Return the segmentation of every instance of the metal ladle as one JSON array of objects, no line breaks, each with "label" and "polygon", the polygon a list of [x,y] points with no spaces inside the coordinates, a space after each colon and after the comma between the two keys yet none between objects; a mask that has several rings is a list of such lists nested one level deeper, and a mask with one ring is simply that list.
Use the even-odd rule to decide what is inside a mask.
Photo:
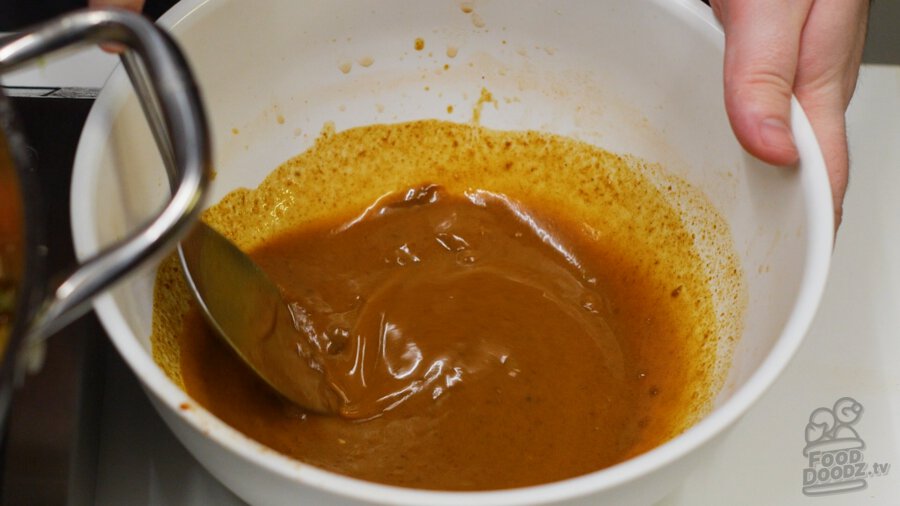
[{"label": "metal ladle", "polygon": [[[140,15],[116,9],[88,9],[65,15],[0,42],[0,72],[10,71],[52,51],[90,44],[111,44],[128,49],[121,57],[159,148],[167,171],[173,197],[151,221],[84,262],[31,311],[23,289],[11,341],[9,358],[16,361],[14,369],[20,382],[25,370],[39,367],[43,340],[89,309],[91,299],[149,259],[175,245],[176,240],[185,236],[178,248],[187,279],[209,323],[257,374],[290,401],[317,412],[335,412],[340,405],[337,396],[313,362],[295,361],[291,368],[262,367],[270,354],[282,352],[277,347],[260,353],[257,343],[300,342],[309,338],[294,329],[289,311],[277,288],[243,252],[214,230],[198,221],[211,166],[211,146],[208,125],[197,87],[184,57],[168,34]],[[11,382],[0,376],[0,423],[11,393]]]},{"label": "metal ladle", "polygon": [[[181,264],[190,287],[207,321],[257,375],[283,396],[297,405],[319,413],[337,413],[341,403],[337,392],[330,386],[314,358],[292,361],[289,371],[280,360],[266,361],[266,353],[297,353],[289,348],[270,348],[260,352],[260,343],[270,343],[274,347],[280,343],[308,341],[308,337],[295,328],[288,306],[277,287],[251,259],[229,240],[200,220],[178,246]],[[122,62],[136,90],[171,180],[178,174],[177,165],[164,120],[158,113],[154,88],[141,60],[130,51],[122,54]]]},{"label": "metal ladle", "polygon": [[168,129],[163,134],[172,141],[179,171],[171,179],[172,195],[160,209],[134,230],[83,260],[57,284],[45,277],[44,221],[33,173],[36,169],[27,151],[27,146],[8,103],[0,93],[0,142],[0,154],[4,159],[0,167],[6,185],[3,203],[12,207],[18,232],[13,232],[10,245],[12,273],[11,285],[7,287],[6,314],[9,340],[0,351],[0,428],[15,384],[22,383],[27,372],[41,368],[45,339],[87,311],[93,298],[149,260],[173,247],[198,217],[209,177],[209,147],[207,125],[192,76],[182,56],[166,34],[143,17],[120,10],[96,9],[70,13],[0,40],[0,73],[14,70],[50,53],[96,44],[112,43],[131,48],[145,61],[149,73],[160,87],[157,116],[166,118]]}]

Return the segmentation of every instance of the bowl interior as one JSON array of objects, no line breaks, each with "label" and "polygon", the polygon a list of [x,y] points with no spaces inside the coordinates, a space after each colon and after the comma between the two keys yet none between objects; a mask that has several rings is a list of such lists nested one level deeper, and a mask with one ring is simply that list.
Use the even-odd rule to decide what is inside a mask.
[{"label": "bowl interior", "polygon": [[[659,164],[701,190],[729,224],[746,279],[747,301],[743,331],[733,354],[733,361],[711,417],[728,412],[702,430],[714,433],[732,421],[772,380],[796,347],[819,297],[830,250],[830,197],[817,146],[798,112],[802,161],[800,169],[771,168],[746,155],[734,139],[724,111],[721,84],[722,37],[706,7],[695,1],[517,2],[295,1],[246,2],[185,0],[160,21],[173,30],[191,62],[205,98],[214,137],[216,174],[210,203],[237,187],[254,187],[276,166],[310,146],[327,121],[340,130],[358,125],[432,118],[469,122],[484,88],[497,100],[482,105],[480,120],[484,126],[502,129],[538,129],[578,138],[615,152],[629,153]],[[121,70],[112,77],[90,117],[76,159],[73,194],[73,225],[78,253],[83,256],[122,235],[160,206],[168,186],[152,138]],[[162,373],[150,360],[150,341],[153,271],[147,267],[113,291],[99,311],[115,343],[153,391],[165,398]],[[424,40],[424,49],[415,49],[416,38]]]}]

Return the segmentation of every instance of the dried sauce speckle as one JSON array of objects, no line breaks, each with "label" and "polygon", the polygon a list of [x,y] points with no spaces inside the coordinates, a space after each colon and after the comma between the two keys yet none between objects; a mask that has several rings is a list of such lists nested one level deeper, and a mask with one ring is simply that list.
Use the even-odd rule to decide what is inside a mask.
[{"label": "dried sauce speckle", "polygon": [[498,103],[490,91],[482,87],[479,98],[473,108],[473,113],[471,122],[476,125],[480,123],[483,107],[485,103],[489,103],[493,104],[495,108],[498,107]]}]

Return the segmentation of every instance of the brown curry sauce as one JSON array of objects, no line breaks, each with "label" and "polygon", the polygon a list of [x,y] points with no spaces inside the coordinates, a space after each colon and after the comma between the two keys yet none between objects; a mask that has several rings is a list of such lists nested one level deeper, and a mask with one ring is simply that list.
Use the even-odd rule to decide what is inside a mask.
[{"label": "brown curry sauce", "polygon": [[[285,402],[259,381],[205,325],[198,312],[183,300],[173,307],[166,299],[176,281],[177,267],[171,259],[161,269],[157,284],[154,350],[158,359],[195,400],[231,426],[275,450],[321,468],[367,480],[407,487],[452,490],[481,490],[527,486],[572,477],[610,466],[667,441],[701,414],[714,387],[716,320],[710,301],[710,290],[688,233],[677,229],[677,215],[635,172],[635,188],[647,194],[634,203],[636,192],[618,189],[619,198],[632,198],[633,220],[654,218],[662,236],[683,238],[681,244],[640,239],[645,229],[624,233],[602,230],[603,213],[581,220],[563,204],[536,193],[484,190],[477,186],[422,184],[401,187],[360,204],[274,227],[254,240],[249,254],[279,284],[300,326],[310,329],[329,378],[346,399],[342,417],[313,415]],[[402,143],[406,134],[450,135],[457,143],[473,133],[482,135],[471,142],[521,141],[523,134],[495,133],[475,127],[433,121],[393,126],[375,126],[325,136],[314,149],[280,168],[273,178],[298,177],[297,162],[314,171],[317,159],[362,142],[359,136],[389,133]],[[227,220],[261,204],[242,193],[225,201],[206,218],[228,232]],[[165,328],[177,335],[178,366],[171,367],[172,339],[160,338]],[[454,159],[457,164],[479,166],[478,150]],[[579,144],[577,161],[597,148],[562,140],[564,148]],[[480,167],[486,173],[509,162],[500,158]],[[606,218],[613,223],[621,211],[609,206]],[[159,312],[179,308],[185,318]]]}]

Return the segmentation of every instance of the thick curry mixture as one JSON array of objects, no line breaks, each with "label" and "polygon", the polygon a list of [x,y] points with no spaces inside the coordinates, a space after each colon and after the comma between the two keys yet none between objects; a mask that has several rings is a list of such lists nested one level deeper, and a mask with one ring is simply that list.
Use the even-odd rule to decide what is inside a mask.
[{"label": "thick curry mixture", "polygon": [[[715,280],[693,234],[671,201],[686,185],[647,166],[579,142],[547,134],[498,132],[475,126],[429,121],[324,133],[311,150],[279,167],[256,191],[238,190],[207,212],[205,219],[245,249],[281,288],[295,318],[298,339],[311,339],[328,376],[345,401],[342,417],[306,413],[276,396],[209,330],[190,301],[174,257],[163,263],[157,279],[153,337],[155,358],[196,401],[237,430],[282,453],[334,472],[393,485],[444,490],[484,490],[532,485],[572,477],[607,467],[665,442],[702,415],[718,385],[720,343],[733,339],[740,311],[738,269],[729,250],[712,252],[729,258],[727,280]],[[713,300],[729,300],[733,303],[717,309]]]}]

